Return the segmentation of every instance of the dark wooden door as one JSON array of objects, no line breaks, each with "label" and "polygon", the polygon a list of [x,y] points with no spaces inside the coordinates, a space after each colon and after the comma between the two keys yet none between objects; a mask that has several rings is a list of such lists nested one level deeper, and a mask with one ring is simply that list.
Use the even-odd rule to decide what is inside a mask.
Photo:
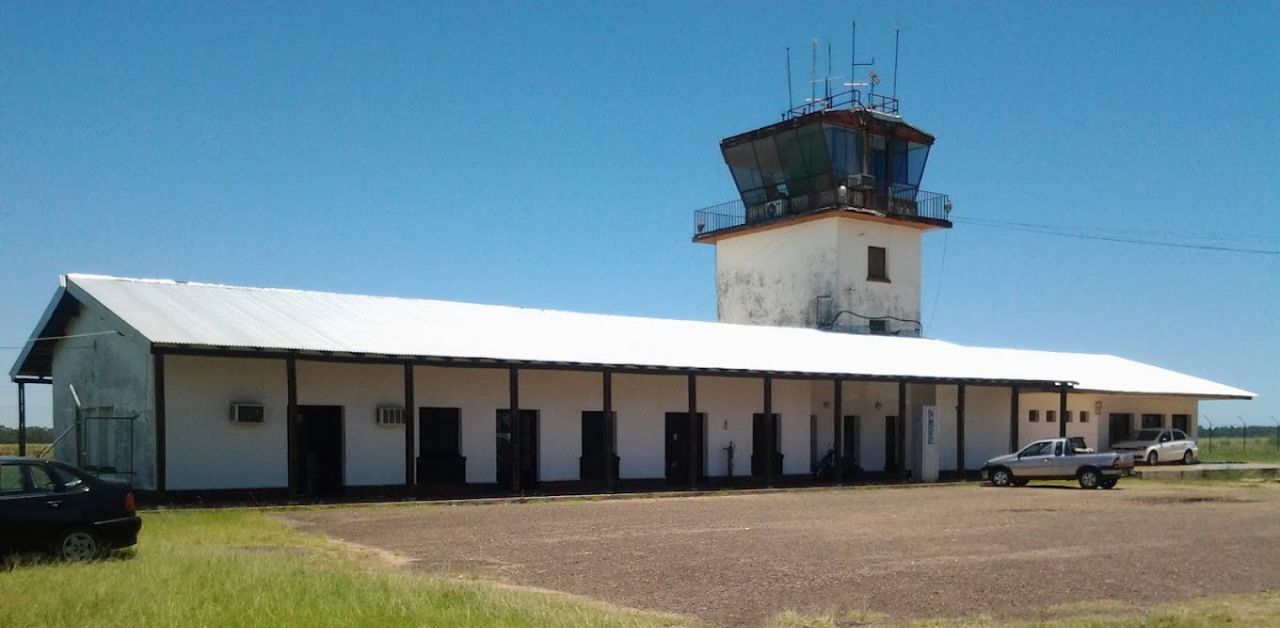
[{"label": "dark wooden door", "polygon": [[853,468],[860,465],[858,442],[860,417],[850,415],[843,417],[842,436],[842,447],[841,454],[846,468]]},{"label": "dark wooden door", "polygon": [[298,485],[305,496],[326,496],[340,493],[343,486],[343,415],[341,406],[298,406],[299,428],[300,481]]},{"label": "dark wooden door", "polygon": [[[605,424],[603,411],[583,411],[581,421],[581,439],[580,480],[604,481],[604,462],[607,440],[612,432],[616,427],[616,412],[610,424]],[[620,460],[615,453],[613,464],[613,477],[617,479]]]},{"label": "dark wooden door", "polygon": [[885,471],[896,471],[900,469],[900,462],[898,458],[898,421],[896,416],[886,416],[884,430],[885,436],[884,467]]},{"label": "dark wooden door", "polygon": [[423,484],[446,483],[465,483],[465,459],[461,454],[461,435],[460,412],[459,408],[427,408],[419,408],[419,443],[418,482]]},{"label": "dark wooden door", "polygon": [[764,413],[754,413],[753,418],[753,429],[751,467],[751,473],[755,476],[766,476],[766,457],[771,450],[774,456],[773,471],[776,476],[782,475],[783,471],[781,454],[778,445],[780,441],[779,414],[772,414],[771,419],[773,438],[772,446],[770,446]]},{"label": "dark wooden door", "polygon": [[520,410],[520,434],[513,433],[509,409],[501,409],[497,411],[496,428],[497,466],[497,478],[499,486],[510,487],[512,482],[514,448],[519,447],[521,487],[526,489],[535,487],[538,481],[538,412],[534,410]]},{"label": "dark wooden door", "polygon": [[[687,484],[690,480],[691,465],[701,478],[705,453],[704,434],[705,414],[699,413],[695,416],[697,424],[690,426],[689,416],[687,412],[668,412],[665,416],[665,478],[669,484]],[[693,442],[693,456],[690,455],[690,438]]]},{"label": "dark wooden door", "polygon": [[1130,434],[1132,429],[1132,415],[1125,413],[1111,413],[1109,416],[1109,445],[1126,440]]}]

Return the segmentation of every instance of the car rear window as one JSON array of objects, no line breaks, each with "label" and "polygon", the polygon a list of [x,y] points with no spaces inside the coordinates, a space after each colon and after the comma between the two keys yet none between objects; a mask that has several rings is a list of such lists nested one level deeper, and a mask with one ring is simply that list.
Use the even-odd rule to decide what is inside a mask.
[{"label": "car rear window", "polygon": [[35,464],[26,465],[31,483],[33,492],[53,492],[58,484],[43,465]]},{"label": "car rear window", "polygon": [[0,494],[6,494],[19,493],[23,491],[24,487],[21,471],[18,465],[12,464],[4,464],[0,466]]},{"label": "car rear window", "polygon": [[1180,431],[1173,431],[1174,440],[1187,440],[1186,434]]}]

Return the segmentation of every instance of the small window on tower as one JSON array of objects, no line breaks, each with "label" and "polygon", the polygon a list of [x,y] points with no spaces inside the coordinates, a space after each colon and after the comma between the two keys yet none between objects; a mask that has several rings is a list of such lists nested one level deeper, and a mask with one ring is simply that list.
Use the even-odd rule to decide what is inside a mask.
[{"label": "small window on tower", "polygon": [[881,281],[888,282],[886,254],[886,249],[882,247],[868,246],[868,280],[873,281]]}]

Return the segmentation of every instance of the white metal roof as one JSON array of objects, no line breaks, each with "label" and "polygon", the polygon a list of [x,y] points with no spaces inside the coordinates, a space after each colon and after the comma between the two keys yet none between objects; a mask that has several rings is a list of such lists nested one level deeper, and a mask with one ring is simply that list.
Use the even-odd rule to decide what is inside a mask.
[{"label": "white metal roof", "polygon": [[[477,359],[622,367],[694,369],[929,379],[996,380],[1074,383],[1077,390],[1185,395],[1203,398],[1250,398],[1254,393],[1173,371],[1109,355],[969,347],[932,339],[844,334],[817,330],[594,314],[441,301],[70,274],[62,279],[67,293],[81,301],[98,302],[155,345],[327,352],[426,358]],[[25,352],[12,372],[18,374],[26,357]]]}]

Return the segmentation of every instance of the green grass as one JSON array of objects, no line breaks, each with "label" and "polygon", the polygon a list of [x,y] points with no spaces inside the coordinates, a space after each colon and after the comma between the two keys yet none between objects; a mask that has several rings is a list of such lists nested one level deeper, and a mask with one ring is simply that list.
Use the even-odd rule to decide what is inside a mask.
[{"label": "green grass", "polygon": [[[40,443],[38,444],[28,443],[27,448],[28,455],[35,456],[39,454],[49,447],[49,443]],[[0,455],[18,455],[18,445],[11,443],[0,443]],[[48,457],[52,456],[51,450]]]},{"label": "green grass", "polygon": [[145,513],[141,543],[135,550],[118,553],[110,560],[87,564],[66,564],[26,558],[0,569],[0,626],[492,626],[658,626],[684,623],[681,618],[638,612],[562,595],[519,589],[485,581],[435,578],[393,568],[376,555],[331,543],[317,535],[299,533],[262,511],[224,510],[216,511],[164,511]]},{"label": "green grass", "polygon": [[777,615],[767,624],[772,628],[839,628],[851,626],[899,626],[907,628],[1203,628],[1230,626],[1243,628],[1280,626],[1280,591],[1257,594],[1222,596],[1190,600],[1147,608],[1119,601],[1105,600],[1047,607],[1037,614],[1048,619],[1002,622],[985,615],[968,616],[959,618],[895,621],[885,614],[868,611],[806,615],[788,611]]},{"label": "green grass", "polygon": [[1197,441],[1200,451],[1200,459],[1204,462],[1243,462],[1280,463],[1280,452],[1277,448],[1274,428],[1256,428],[1269,432],[1269,436],[1252,436],[1244,443],[1240,437],[1231,438],[1223,436],[1210,439],[1202,437]]}]

